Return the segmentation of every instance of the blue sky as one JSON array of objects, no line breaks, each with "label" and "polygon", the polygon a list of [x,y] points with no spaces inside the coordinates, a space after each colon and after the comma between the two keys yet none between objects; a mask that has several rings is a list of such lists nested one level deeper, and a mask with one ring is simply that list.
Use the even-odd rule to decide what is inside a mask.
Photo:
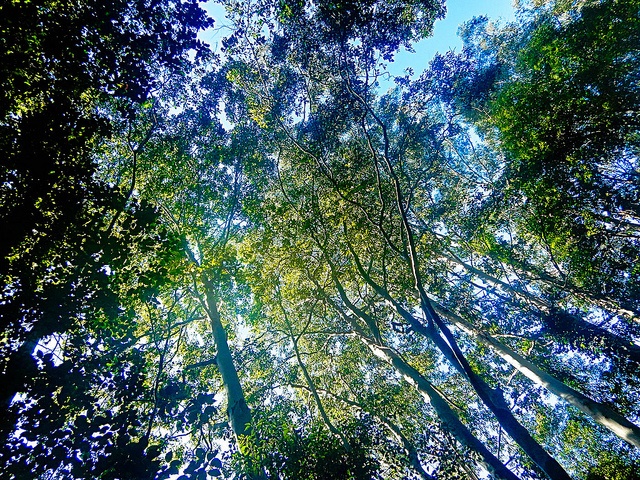
[{"label": "blue sky", "polygon": [[[511,0],[446,0],[447,13],[445,19],[436,22],[434,32],[432,36],[414,45],[415,53],[410,53],[403,50],[397,54],[393,63],[389,65],[389,72],[395,75],[402,75],[406,68],[411,67],[417,76],[426,68],[436,52],[445,52],[450,49],[461,50],[462,44],[457,35],[458,26],[476,16],[485,15],[494,20],[510,21],[514,19],[514,9]],[[205,3],[205,8],[216,20],[216,27],[224,24],[224,8],[212,1]],[[217,52],[219,39],[228,33],[223,29],[220,33],[210,30],[199,34],[200,38],[210,44]],[[388,87],[393,85],[390,81]]]},{"label": "blue sky", "polygon": [[413,54],[405,51],[399,53],[396,57],[395,65],[400,67],[399,72],[408,66],[417,71],[422,71],[437,52],[445,52],[450,49],[461,50],[462,44],[457,35],[458,26],[476,16],[485,15],[493,20],[501,19],[505,21],[515,20],[513,5],[511,0],[492,0],[488,1],[458,0],[446,0],[447,11],[445,19],[436,22],[433,35],[413,46],[417,53]]}]

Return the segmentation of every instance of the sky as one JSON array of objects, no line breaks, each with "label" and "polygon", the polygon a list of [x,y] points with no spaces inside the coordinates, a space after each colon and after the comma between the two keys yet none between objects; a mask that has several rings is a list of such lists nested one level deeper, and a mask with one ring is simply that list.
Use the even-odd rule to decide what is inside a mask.
[{"label": "sky", "polygon": [[[446,0],[447,13],[444,19],[435,22],[434,35],[414,45],[415,54],[403,50],[396,55],[393,63],[389,65],[388,71],[394,75],[403,75],[405,69],[409,67],[414,70],[415,75],[419,75],[427,66],[437,52],[443,53],[451,49],[460,51],[462,47],[461,41],[457,35],[457,30],[460,25],[476,16],[485,15],[492,20],[510,21],[515,19],[514,10],[512,0]],[[223,28],[219,30],[214,29],[203,32],[198,36],[213,47],[215,51],[219,51],[219,41],[229,32]],[[205,4],[205,8],[216,21],[216,28],[224,24],[224,8],[215,2],[210,1]],[[393,82],[384,82],[381,88],[388,88],[393,86]]]},{"label": "sky", "polygon": [[443,53],[451,49],[461,51],[462,43],[457,34],[458,27],[462,24],[476,16],[486,15],[490,20],[497,20],[510,21],[515,19],[514,10],[511,0],[487,0],[483,1],[471,0],[447,0],[445,3],[447,10],[445,18],[436,22],[433,35],[425,40],[417,43],[414,47],[416,53],[410,53],[406,51],[399,52],[396,56],[393,68],[399,75],[406,67],[411,67],[417,72],[423,71],[437,52]]}]

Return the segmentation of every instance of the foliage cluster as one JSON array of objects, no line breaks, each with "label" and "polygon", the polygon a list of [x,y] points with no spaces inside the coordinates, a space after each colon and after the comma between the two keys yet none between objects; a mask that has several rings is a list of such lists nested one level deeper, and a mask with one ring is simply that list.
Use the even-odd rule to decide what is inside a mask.
[{"label": "foliage cluster", "polygon": [[194,479],[229,478],[266,479],[479,479],[613,479],[634,478],[640,457],[640,367],[639,28],[638,0],[608,0],[520,5],[518,21],[501,26],[479,17],[460,28],[465,50],[440,54],[417,79],[399,78],[395,90],[379,92],[379,81],[397,50],[429,35],[445,7],[437,0],[231,0],[224,2],[229,30],[218,58],[195,35],[214,24],[197,2],[168,0],[96,2],[96,0],[10,2],[0,8],[0,144],[2,149],[0,275],[1,460],[6,478]]}]

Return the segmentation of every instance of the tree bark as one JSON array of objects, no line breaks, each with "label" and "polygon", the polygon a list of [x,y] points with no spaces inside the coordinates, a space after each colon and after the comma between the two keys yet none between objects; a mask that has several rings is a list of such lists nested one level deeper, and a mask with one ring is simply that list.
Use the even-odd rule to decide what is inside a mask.
[{"label": "tree bark", "polygon": [[440,307],[437,310],[446,318],[459,328],[486,345],[490,346],[498,355],[535,383],[563,399],[589,416],[597,423],[607,428],[619,437],[629,443],[640,448],[640,428],[612,409],[600,403],[573,389],[538,367],[493,337],[477,328],[457,315]]},{"label": "tree bark", "polygon": [[203,274],[202,279],[206,290],[204,306],[209,320],[216,347],[216,363],[222,378],[227,398],[227,413],[230,425],[235,437],[240,452],[247,462],[247,475],[250,480],[264,480],[265,476],[261,468],[255,465],[251,458],[247,454],[247,443],[252,432],[252,415],[245,398],[244,394],[230,350],[225,329],[222,323],[218,307],[218,299],[211,281]]},{"label": "tree bark", "polygon": [[252,417],[245,399],[244,394],[233,360],[228,343],[226,332],[220,318],[216,296],[212,289],[209,281],[205,284],[206,292],[206,308],[216,347],[216,362],[224,384],[228,404],[227,411],[231,427],[241,449],[244,438],[250,434]]},{"label": "tree bark", "polygon": [[[374,281],[364,269],[354,249],[348,244],[358,271],[365,281],[383,298],[392,304],[396,310],[411,326],[417,333],[432,341],[445,357],[458,372],[467,378],[474,390],[483,402],[496,417],[500,425],[534,462],[552,479],[571,480],[569,476],[561,465],[533,438],[529,432],[515,417],[509,408],[500,390],[491,388],[472,368],[459,348],[455,339],[432,306],[430,300],[426,299],[422,301],[423,307],[430,309],[426,313],[433,320],[428,327],[415,317],[392,298],[388,291]],[[360,310],[352,307],[338,280],[334,279],[345,304],[358,316],[365,314]],[[444,339],[436,330],[434,324],[446,335]]]},{"label": "tree bark", "polygon": [[[476,452],[479,456],[483,465],[498,478],[505,480],[517,480],[516,476],[475,437],[460,420],[457,415],[451,408],[447,402],[430,383],[415,369],[406,362],[392,349],[366,335],[356,320],[345,312],[334,302],[328,299],[330,304],[338,314],[348,322],[356,335],[372,352],[376,356],[392,366],[409,384],[413,385],[432,406],[443,424],[444,428],[454,435],[461,444]],[[334,272],[334,281],[338,280]]]},{"label": "tree bark", "polygon": [[[216,356],[215,361],[221,375],[227,397],[227,412],[230,424],[240,450],[243,451],[243,442],[250,433],[252,418],[250,410],[246,402],[244,394],[230,350],[225,329],[222,323],[218,307],[219,300],[217,295],[215,286],[205,272],[199,275],[205,290],[204,298],[198,293],[199,300],[208,317],[216,348]],[[199,266],[185,236],[182,241],[184,251],[190,261]],[[194,282],[198,279],[194,273]]]},{"label": "tree bark", "polygon": [[475,437],[460,420],[456,414],[450,407],[445,399],[441,397],[432,385],[415,369],[408,364],[391,348],[378,344],[370,338],[361,333],[357,333],[360,339],[372,352],[376,356],[392,366],[410,384],[415,387],[432,406],[446,429],[452,433],[459,442],[474,451],[480,456],[483,466],[497,477],[506,480],[517,480],[518,477],[514,474]]},{"label": "tree bark", "polygon": [[[545,451],[542,447],[518,421],[510,411],[501,393],[490,388],[482,378],[474,372],[460,351],[454,339],[431,305],[422,280],[414,233],[408,217],[409,202],[404,198],[401,183],[390,156],[390,142],[386,125],[367,102],[348,85],[348,90],[359,101],[382,131],[383,151],[380,156],[381,162],[387,170],[395,195],[395,205],[406,235],[406,259],[414,281],[414,287],[418,295],[421,307],[431,324],[435,323],[445,336],[447,343],[435,331],[426,336],[431,337],[444,354],[461,373],[466,376],[481,399],[494,414],[502,426],[536,464],[553,479],[570,480],[569,476],[559,463]],[[373,160],[377,165],[378,159],[363,119],[362,126]],[[360,263],[358,269],[361,275],[365,272]],[[357,257],[350,245],[351,254]],[[420,332],[427,333],[423,327]]]}]

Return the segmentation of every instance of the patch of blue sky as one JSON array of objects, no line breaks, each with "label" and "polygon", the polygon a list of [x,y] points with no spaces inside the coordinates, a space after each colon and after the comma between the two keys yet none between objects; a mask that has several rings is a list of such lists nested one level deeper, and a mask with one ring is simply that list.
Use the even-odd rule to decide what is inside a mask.
[{"label": "patch of blue sky", "polygon": [[198,38],[210,45],[214,52],[220,54],[222,49],[222,39],[232,34],[228,19],[226,17],[226,11],[223,5],[214,1],[208,1],[202,6],[206,11],[215,21],[214,27],[199,32]]},{"label": "patch of blue sky", "polygon": [[[511,21],[515,19],[515,12],[512,0],[475,1],[471,0],[447,0],[446,4],[447,12],[445,18],[436,22],[433,35],[413,45],[415,52],[401,51],[395,56],[394,62],[389,65],[389,72],[393,75],[403,75],[404,69],[411,68],[417,73],[423,71],[437,52],[443,53],[449,50],[461,51],[462,41],[457,35],[459,26],[477,16],[484,15],[493,20]],[[199,38],[210,44],[214,51],[220,53],[221,39],[231,33],[226,19],[224,6],[214,1],[204,3],[204,8],[216,22],[213,28],[200,32]]]},{"label": "patch of blue sky", "polygon": [[[424,71],[437,53],[444,53],[450,50],[458,52],[462,51],[462,41],[457,34],[460,26],[475,17],[486,15],[492,21],[508,22],[515,20],[515,9],[511,0],[476,1],[471,0],[449,0],[445,3],[447,11],[444,19],[436,21],[433,34],[429,37],[413,45],[414,52],[403,50],[397,53],[393,62],[388,65],[388,72],[393,76],[403,76],[409,67],[417,75]],[[382,91],[394,86],[393,81],[380,81]]]}]

